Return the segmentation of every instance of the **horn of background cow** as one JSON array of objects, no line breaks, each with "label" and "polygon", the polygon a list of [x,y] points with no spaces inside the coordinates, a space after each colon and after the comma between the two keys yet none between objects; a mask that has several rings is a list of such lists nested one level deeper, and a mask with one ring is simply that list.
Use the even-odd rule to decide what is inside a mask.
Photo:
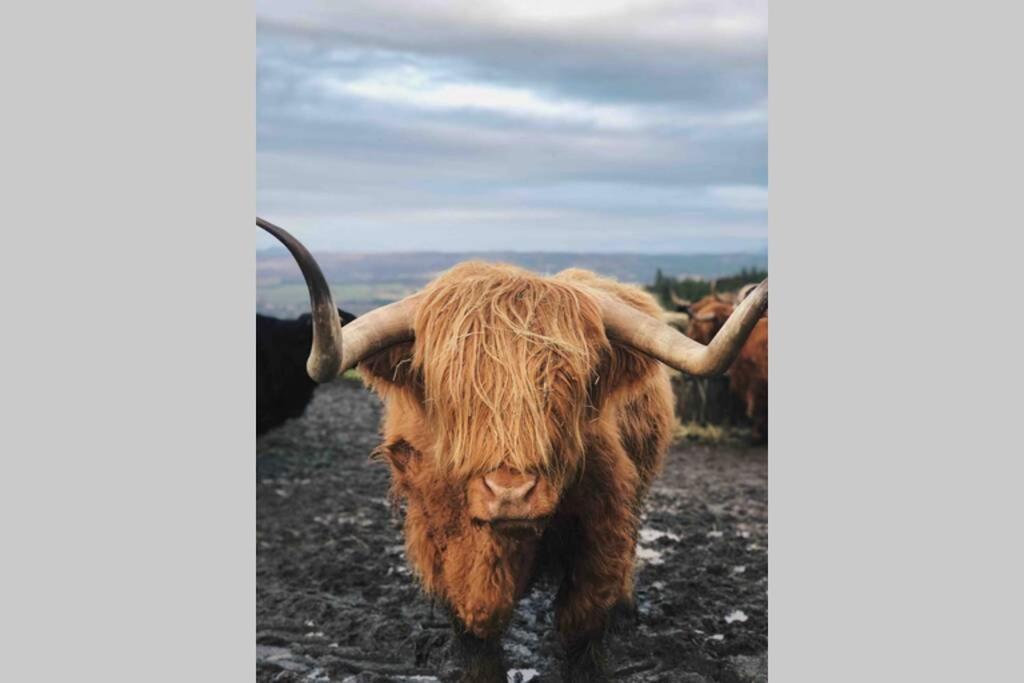
[{"label": "horn of background cow", "polygon": [[768,295],[768,280],[766,279],[735,309],[709,345],[704,346],[665,324],[608,295],[598,294],[607,333],[610,338],[628,345],[682,372],[697,376],[709,376],[723,373],[732,363],[767,305]]},{"label": "horn of background cow", "polygon": [[670,290],[669,292],[671,301],[675,305],[679,307],[688,307],[693,303],[689,300],[680,298],[674,291]]},{"label": "horn of background cow", "polygon": [[342,330],[337,308],[325,278],[320,268],[310,253],[300,242],[284,229],[257,217],[256,224],[279,240],[290,252],[301,270],[309,292],[313,326],[313,341],[306,365],[309,376],[318,384],[335,379],[341,370],[343,358]]}]

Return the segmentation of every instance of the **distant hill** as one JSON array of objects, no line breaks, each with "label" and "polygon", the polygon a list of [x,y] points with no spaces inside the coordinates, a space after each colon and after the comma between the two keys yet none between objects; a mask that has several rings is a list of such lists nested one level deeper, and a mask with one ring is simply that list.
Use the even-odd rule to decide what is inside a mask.
[{"label": "distant hill", "polygon": [[[417,290],[439,273],[464,260],[481,260],[514,264],[539,273],[552,274],[570,267],[586,268],[624,282],[652,284],[659,268],[664,275],[681,279],[688,277],[707,279],[732,275],[744,268],[767,269],[768,253],[694,254],[639,254],[516,252],[453,253],[439,252],[384,253],[363,254],[319,252],[315,254],[340,306],[358,315]],[[257,251],[257,308],[259,312],[280,317],[293,317],[309,310],[308,299],[302,276],[290,255],[284,248]]]}]

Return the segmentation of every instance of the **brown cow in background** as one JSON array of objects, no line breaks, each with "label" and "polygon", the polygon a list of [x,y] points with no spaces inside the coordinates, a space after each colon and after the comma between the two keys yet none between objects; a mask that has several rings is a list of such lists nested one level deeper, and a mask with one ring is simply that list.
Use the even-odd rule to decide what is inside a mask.
[{"label": "brown cow in background", "polygon": [[315,381],[329,381],[357,363],[364,378],[384,401],[383,441],[376,452],[392,469],[392,495],[406,504],[405,535],[407,555],[425,591],[445,604],[451,613],[463,681],[505,682],[500,641],[517,601],[538,576],[552,576],[560,585],[555,600],[555,624],[566,651],[566,681],[607,681],[603,639],[613,607],[633,607],[633,575],[639,518],[646,492],[661,466],[674,420],[672,391],[664,364],[697,376],[720,374],[729,366],[767,304],[767,281],[738,308],[709,346],[700,345],[660,321],[658,303],[647,293],[576,269],[546,278],[512,266],[466,263],[451,269],[414,296],[367,313],[342,329],[325,278],[309,252],[286,231],[256,219],[294,254],[310,289],[315,334],[306,369]]},{"label": "brown cow in background", "polygon": [[751,438],[756,443],[765,443],[767,439],[768,401],[768,318],[764,317],[758,321],[728,373],[731,391],[743,401],[747,416],[751,421]]},{"label": "brown cow in background", "polygon": [[[767,442],[768,398],[768,319],[766,314],[757,323],[727,373],[730,380],[730,390],[743,403],[746,415],[751,420],[751,438],[756,443]],[[715,295],[710,295],[690,306],[690,321],[687,333],[691,338],[703,344],[710,343],[737,306]],[[740,301],[753,290],[745,286],[736,298]]]}]

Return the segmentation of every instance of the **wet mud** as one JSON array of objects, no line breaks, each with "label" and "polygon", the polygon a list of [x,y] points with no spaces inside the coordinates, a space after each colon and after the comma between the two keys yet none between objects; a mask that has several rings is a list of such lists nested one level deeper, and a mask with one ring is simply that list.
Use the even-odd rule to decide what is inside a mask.
[{"label": "wet mud", "polygon": [[[379,400],[356,382],[340,381],[319,388],[305,415],[257,439],[257,681],[363,683],[433,681],[446,664],[451,631],[445,614],[420,592],[404,558],[400,521],[387,498],[387,467],[367,457],[378,442]],[[608,639],[614,680],[630,682],[733,683],[767,681],[767,451],[763,448],[700,445],[675,443],[649,496],[640,541],[636,589],[639,623]],[[560,681],[562,653],[552,628],[554,587],[541,582],[522,600],[504,640],[509,682],[554,683]]]}]

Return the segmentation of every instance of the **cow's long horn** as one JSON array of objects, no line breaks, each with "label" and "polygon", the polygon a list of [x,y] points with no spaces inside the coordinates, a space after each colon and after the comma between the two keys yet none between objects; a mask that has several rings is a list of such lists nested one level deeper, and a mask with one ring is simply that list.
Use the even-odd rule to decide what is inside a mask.
[{"label": "cow's long horn", "polygon": [[360,317],[345,327],[345,342],[342,344],[342,330],[336,306],[322,271],[308,250],[295,238],[285,230],[257,217],[256,224],[271,234],[287,247],[301,269],[309,291],[313,326],[313,342],[307,362],[307,372],[314,381],[321,383],[330,381],[368,356],[395,344],[413,339],[413,323],[417,298],[413,296],[374,310]]},{"label": "cow's long horn", "polygon": [[730,366],[766,307],[768,298],[768,283],[767,278],[739,304],[708,346],[692,340],[663,322],[645,314],[608,295],[599,295],[606,332],[610,338],[628,345],[684,373],[699,376],[709,376],[722,373]]}]

